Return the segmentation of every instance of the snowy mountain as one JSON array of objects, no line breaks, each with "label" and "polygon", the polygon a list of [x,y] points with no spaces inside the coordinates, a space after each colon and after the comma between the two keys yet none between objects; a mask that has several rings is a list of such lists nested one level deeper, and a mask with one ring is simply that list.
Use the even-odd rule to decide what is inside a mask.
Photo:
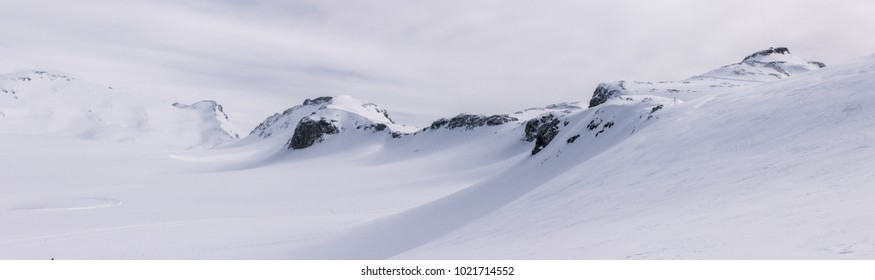
[{"label": "snowy mountain", "polygon": [[[586,147],[567,146],[553,161],[552,166],[573,166],[568,170],[532,185],[515,184],[511,188],[502,178],[476,186],[480,193],[498,190],[517,193],[512,199],[505,199],[471,223],[447,226],[446,233],[410,246],[411,250],[392,256],[399,258],[570,258],[627,259],[871,259],[875,254],[875,244],[870,236],[875,229],[869,209],[875,193],[871,187],[875,180],[868,168],[875,163],[875,125],[871,105],[875,103],[875,61],[874,57],[846,65],[836,66],[804,75],[698,99],[657,112],[661,120],[590,159],[580,159]],[[422,207],[447,208],[476,194],[474,190]],[[537,165],[509,171],[507,176],[543,176]],[[524,239],[526,246],[506,246]],[[407,217],[423,211],[410,210]]]},{"label": "snowy mountain", "polygon": [[[543,151],[463,190],[397,214],[351,227],[341,234],[292,256],[325,258],[476,259],[532,258],[659,259],[816,259],[830,258],[865,259],[875,257],[875,244],[870,237],[875,230],[870,213],[875,179],[867,167],[874,164],[875,117],[868,109],[875,101],[875,59],[871,59],[768,82],[760,82],[731,91],[707,92],[680,105],[651,107],[639,102],[647,95],[625,95],[570,117],[570,125],[556,136],[570,141],[545,147]],[[615,124],[593,121],[606,114]],[[603,129],[609,134],[592,134]],[[674,100],[664,98],[656,103]]]},{"label": "snowy mountain", "polygon": [[643,82],[634,82],[620,81],[600,84],[595,91],[589,107],[600,105],[609,99],[625,95],[652,95],[683,100],[696,98],[703,94],[718,94],[737,90],[741,88],[785,78],[825,67],[824,63],[805,60],[792,55],[787,47],[778,47],[760,51],[747,56],[741,62],[728,65],[719,68],[681,81]]},{"label": "snowy mountain", "polygon": [[171,104],[118,91],[110,87],[89,83],[71,76],[43,71],[27,71],[0,76],[0,130],[4,133],[16,133],[70,137],[111,142],[130,143],[147,146],[185,148],[194,147],[211,147],[237,138],[237,133],[223,111],[222,106],[213,101],[201,101],[191,105],[176,103]]},{"label": "snowy mountain", "polygon": [[[870,170],[875,161],[875,57],[829,67],[792,56],[786,48],[773,48],[752,54],[741,61],[679,82],[618,82],[599,85],[589,103],[562,103],[498,115],[462,114],[438,119],[422,129],[395,123],[387,111],[374,104],[345,96],[313,98],[268,118],[244,138],[208,149],[176,151],[145,150],[62,137],[43,137],[19,133],[0,133],[0,173],[5,183],[0,196],[0,223],[17,225],[0,230],[0,258],[24,259],[385,259],[872,259],[875,255],[873,211],[875,177]],[[217,103],[201,102],[190,105],[163,106],[176,111],[201,110],[200,119],[224,119]],[[601,94],[608,87],[616,93]]]},{"label": "snowy mountain", "polygon": [[[724,66],[701,75],[677,82],[630,82],[622,81],[599,84],[589,102],[589,108],[608,103],[606,107],[585,113],[586,117],[572,116],[584,113],[578,102],[557,104],[523,110],[515,113],[489,116],[463,113],[453,117],[439,119],[423,129],[410,133],[416,128],[397,124],[388,117],[388,113],[372,103],[360,101],[348,96],[307,99],[304,103],[268,118],[250,133],[251,138],[267,139],[278,133],[285,139],[284,147],[291,149],[304,149],[347,130],[371,130],[377,132],[384,131],[393,138],[430,137],[428,131],[449,130],[466,135],[467,131],[484,127],[501,126],[518,127],[522,129],[510,129],[506,138],[534,142],[531,154],[536,154],[550,144],[559,133],[561,127],[567,127],[572,120],[586,123],[587,130],[570,136],[562,140],[570,143],[591,131],[592,137],[597,137],[616,124],[615,119],[619,116],[633,116],[645,121],[651,119],[653,113],[665,107],[681,103],[687,100],[723,93],[785,78],[825,67],[823,63],[805,60],[791,55],[787,48],[781,47],[759,51],[744,58],[741,62]],[[628,133],[634,132],[642,123],[630,123],[626,120],[621,128]],[[385,145],[393,146],[392,142],[404,141],[387,139]]]}]

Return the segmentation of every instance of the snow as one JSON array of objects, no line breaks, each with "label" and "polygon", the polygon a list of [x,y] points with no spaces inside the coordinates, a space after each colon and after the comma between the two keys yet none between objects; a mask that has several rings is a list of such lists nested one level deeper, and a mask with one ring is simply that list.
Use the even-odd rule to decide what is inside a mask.
[{"label": "snow", "polygon": [[[280,113],[275,114],[267,118],[252,131],[249,136],[236,143],[230,143],[225,147],[236,147],[249,145],[260,142],[270,142],[269,146],[274,146],[277,151],[288,147],[288,142],[294,134],[298,124],[302,119],[307,118],[316,121],[324,119],[333,123],[341,131],[360,132],[368,129],[377,130],[372,126],[383,125],[390,130],[380,135],[385,136],[392,132],[405,133],[411,133],[418,128],[396,123],[389,116],[388,112],[379,108],[376,104],[356,99],[349,96],[327,96],[313,99],[307,99],[302,104],[294,106]],[[328,135],[323,138],[332,136]]]},{"label": "snow", "polygon": [[564,102],[566,103],[553,104],[542,107],[531,108],[519,111],[512,114],[511,116],[515,117],[521,120],[526,120],[533,119],[537,117],[548,113],[552,113],[556,115],[565,116],[581,110],[586,106],[579,102]]},{"label": "snow", "polygon": [[698,98],[704,96],[734,92],[744,88],[802,74],[822,68],[820,63],[806,60],[788,53],[779,53],[775,52],[762,54],[770,50],[766,50],[745,58],[740,62],[727,65],[699,75],[680,81],[662,81],[656,82],[622,81],[606,84],[615,89],[620,89],[627,95],[655,95],[684,101]]},{"label": "snow", "polygon": [[89,83],[65,74],[35,70],[9,74],[0,77],[0,132],[71,137],[117,143],[128,143],[159,148],[201,148],[210,147],[237,139],[236,129],[221,110],[221,106],[213,101],[202,101],[191,106],[152,99],[115,90],[110,87]]},{"label": "snow", "polygon": [[[616,259],[869,259],[875,256],[875,223],[868,209],[872,202],[875,179],[868,167],[873,164],[875,133],[870,108],[875,102],[875,59],[856,64],[832,68],[798,79],[791,79],[745,90],[716,96],[667,109],[646,130],[584,162],[485,217],[426,244],[394,257],[399,258],[581,258]],[[556,160],[579,161],[578,157],[567,157],[565,152]]]},{"label": "snow", "polygon": [[[695,77],[685,81],[659,83],[627,82],[627,93],[590,109],[578,103],[545,106],[508,114],[519,119],[505,124],[464,129],[417,129],[396,124],[375,104],[340,95],[323,104],[301,104],[273,116],[243,139],[222,141],[202,150],[188,148],[229,130],[216,102],[173,105],[63,78],[23,89],[17,74],[7,75],[2,88],[15,90],[22,101],[1,94],[0,143],[0,259],[636,259],[870,259],[875,256],[875,221],[872,217],[875,177],[869,167],[875,165],[875,58],[864,58],[855,63],[790,74],[781,78],[739,82],[718,77]],[[283,148],[302,117],[334,119],[342,130],[303,150]],[[561,120],[558,134],[545,149],[531,156],[533,143],[524,141],[526,120],[552,113]],[[106,110],[99,116],[120,124],[114,128],[87,120],[82,110]],[[358,127],[371,124],[395,124],[400,137]],[[146,130],[131,129],[141,119],[153,124]],[[106,133],[84,138],[81,133],[97,128]],[[114,137],[131,133],[137,141]],[[686,95],[664,89],[690,89]],[[734,86],[711,87],[724,82]]]}]

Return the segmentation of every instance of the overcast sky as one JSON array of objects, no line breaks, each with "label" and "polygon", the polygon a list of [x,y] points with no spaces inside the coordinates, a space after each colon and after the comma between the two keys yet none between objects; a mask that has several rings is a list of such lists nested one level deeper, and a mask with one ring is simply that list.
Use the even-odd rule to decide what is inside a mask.
[{"label": "overcast sky", "polygon": [[5,73],[29,69],[57,70],[93,82],[167,99],[191,102],[201,99],[217,99],[246,130],[268,115],[301,102],[305,98],[326,95],[349,95],[375,102],[399,119],[421,125],[432,118],[460,113],[509,113],[521,109],[564,101],[587,101],[598,82],[620,80],[678,80],[738,61],[750,53],[773,46],[788,46],[794,55],[835,65],[875,52],[875,1],[554,1],[462,0],[416,1],[326,0],[114,1],[77,0],[71,1],[0,0],[0,71]]}]

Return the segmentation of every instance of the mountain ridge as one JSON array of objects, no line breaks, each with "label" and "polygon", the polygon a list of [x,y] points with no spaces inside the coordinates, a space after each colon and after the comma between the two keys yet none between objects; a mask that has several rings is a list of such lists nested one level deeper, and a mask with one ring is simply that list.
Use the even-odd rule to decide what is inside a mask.
[{"label": "mountain ridge", "polygon": [[[371,102],[359,100],[349,96],[339,95],[317,97],[306,99],[301,103],[266,118],[239,141],[234,141],[240,137],[220,105],[214,101],[200,101],[191,105],[172,103],[173,107],[184,110],[202,111],[201,121],[211,125],[201,129],[202,147],[233,147],[266,141],[277,141],[277,147],[292,150],[305,149],[353,131],[365,131],[386,141],[408,137],[417,137],[430,130],[457,130],[461,133],[487,126],[512,126],[519,127],[514,137],[532,143],[531,155],[535,154],[551,143],[561,128],[568,125],[568,118],[587,109],[580,106],[581,102],[567,102],[526,109],[512,113],[489,115],[462,113],[455,116],[437,119],[423,129],[397,123],[390,117],[388,111]],[[792,55],[787,47],[774,47],[749,54],[740,62],[730,64],[691,78],[674,82],[632,82],[624,80],[599,84],[588,101],[588,108],[597,107],[614,100],[626,99],[622,103],[632,100],[647,103],[651,115],[659,109],[703,96],[729,92],[807,72],[825,67],[823,63],[801,59]],[[42,90],[55,92],[66,83],[77,83],[81,81],[69,75],[36,70],[6,74],[4,80],[21,83],[44,79],[57,84]],[[108,91],[98,95],[111,95],[112,88],[95,85],[85,92]],[[3,94],[18,99],[21,92],[3,85]],[[611,120],[591,119],[587,121],[593,129],[603,123],[610,124]],[[102,131],[85,133],[86,138],[111,138],[102,135]],[[563,139],[570,144],[576,139]],[[1,117],[9,114],[0,110]],[[636,114],[644,116],[645,110]],[[278,136],[281,140],[270,140]]]},{"label": "mountain ridge", "polygon": [[[528,109],[509,114],[488,115],[465,113],[438,119],[422,129],[402,131],[396,128],[387,111],[380,109],[374,103],[362,101],[343,95],[348,104],[339,110],[361,116],[362,112],[381,114],[384,117],[373,117],[358,122],[355,128],[342,128],[337,125],[339,116],[326,118],[326,111],[336,97],[325,96],[306,100],[301,104],[267,118],[251,134],[265,139],[281,130],[287,139],[286,148],[295,150],[308,148],[349,129],[370,129],[375,132],[385,132],[393,138],[418,137],[424,132],[443,129],[456,130],[460,133],[488,126],[519,126],[524,133],[513,137],[532,143],[531,155],[536,154],[552,142],[560,129],[569,124],[568,117],[584,111],[579,102],[567,102]],[[648,104],[647,108],[638,108],[634,114],[651,119],[653,113],[667,106],[673,105],[704,96],[718,94],[749,87],[822,68],[824,63],[805,60],[791,55],[789,49],[782,47],[774,47],[753,53],[737,63],[727,65],[691,78],[675,82],[632,82],[622,81],[599,84],[589,101],[589,108],[597,107],[612,100],[619,100],[613,103],[630,105],[628,100]],[[595,137],[613,126],[612,120],[598,118],[587,120],[591,131],[598,127]],[[570,143],[576,141],[576,137],[564,140]]]}]

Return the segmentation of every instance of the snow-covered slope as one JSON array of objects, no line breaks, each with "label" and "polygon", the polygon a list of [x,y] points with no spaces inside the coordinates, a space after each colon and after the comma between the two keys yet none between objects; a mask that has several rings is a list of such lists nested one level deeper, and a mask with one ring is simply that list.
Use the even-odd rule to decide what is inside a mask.
[{"label": "snow-covered slope", "polygon": [[[300,258],[369,258],[624,259],[628,258],[693,259],[731,258],[736,259],[872,259],[875,255],[873,212],[875,176],[870,170],[875,162],[875,57],[828,68],[792,58],[787,51],[779,48],[759,52],[735,64],[687,80],[696,93],[676,96],[669,90],[685,83],[639,83],[641,91],[627,84],[624,92],[588,109],[578,103],[556,104],[503,115],[462,114],[437,120],[421,130],[396,124],[376,105],[343,96],[310,99],[268,119],[245,138],[213,149],[170,153],[63,138],[0,133],[0,173],[5,183],[0,192],[0,223],[17,225],[0,229],[0,258],[275,259]],[[292,147],[296,135],[304,135],[306,147]],[[712,88],[713,82],[737,85]],[[209,103],[197,103],[191,107],[215,107]]]},{"label": "snow-covered slope", "polygon": [[120,92],[109,87],[89,83],[71,76],[43,71],[27,71],[0,76],[0,132],[71,137],[112,142],[133,143],[148,146],[181,148],[214,146],[237,138],[235,130],[228,120],[220,105],[213,101],[201,101],[191,105],[177,103],[173,104]]},{"label": "snow-covered slope", "polygon": [[[828,259],[837,258],[870,259],[875,257],[875,224],[870,207],[875,200],[875,178],[870,170],[875,161],[875,73],[875,58],[849,65],[839,66],[807,75],[701,99],[655,113],[661,119],[617,145],[585,161],[580,161],[579,154],[588,149],[575,143],[549,151],[564,150],[550,161],[570,163],[573,167],[557,176],[543,179],[546,183],[530,186],[527,193],[474,221],[400,254],[395,258],[498,258],[699,259],[703,258],[756,259]],[[515,170],[529,176],[542,176],[545,172],[536,167]],[[508,186],[492,185],[481,188],[503,189]],[[439,201],[434,204],[456,204],[451,201]]]},{"label": "snow-covered slope", "polygon": [[589,107],[593,107],[603,103],[610,99],[625,95],[652,95],[676,99],[680,102],[698,98],[704,95],[712,95],[734,91],[754,85],[774,81],[825,67],[824,63],[806,60],[792,55],[786,47],[779,47],[759,51],[747,56],[740,62],[724,66],[700,75],[679,81],[643,82],[634,82],[620,81],[600,84],[595,91]]},{"label": "snow-covered slope", "polygon": [[[478,164],[486,164],[480,158],[498,159],[494,155],[499,153],[485,154],[482,150],[491,150],[497,147],[514,147],[512,143],[516,143],[516,149],[501,149],[503,154],[509,157],[501,171],[460,191],[407,211],[366,224],[356,226],[324,243],[297,251],[289,256],[296,258],[357,259],[374,259],[389,258],[406,251],[427,244],[433,240],[469,223],[477,224],[477,220],[539,187],[553,177],[617,144],[654,121],[654,100],[649,97],[645,99],[616,100],[597,109],[579,111],[566,117],[555,117],[550,113],[545,114],[548,126],[556,126],[551,144],[532,150],[532,146],[523,139],[508,137],[525,135],[522,130],[527,125],[519,123],[477,129],[486,133],[469,135],[438,130],[435,135],[419,140],[461,137],[477,143],[468,147],[466,141],[434,141],[456,143],[464,148],[453,153],[456,161],[465,164],[472,161]],[[440,148],[441,153],[447,152]]]}]

